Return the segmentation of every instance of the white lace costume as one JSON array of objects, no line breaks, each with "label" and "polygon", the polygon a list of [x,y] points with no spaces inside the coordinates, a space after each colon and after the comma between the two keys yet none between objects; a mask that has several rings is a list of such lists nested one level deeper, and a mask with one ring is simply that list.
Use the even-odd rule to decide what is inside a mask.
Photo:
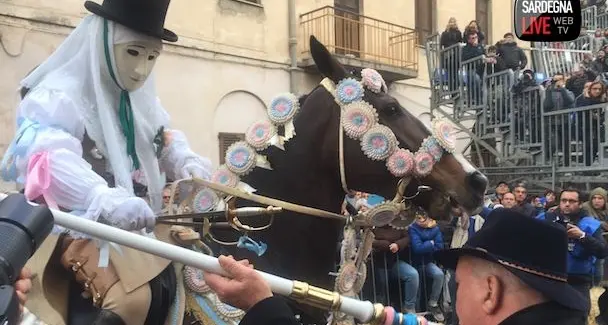
[{"label": "white lace costume", "polygon": [[[112,225],[128,230],[151,229],[154,224],[154,214],[161,211],[163,187],[165,183],[165,175],[175,179],[193,176],[208,178],[211,170],[211,162],[190,150],[186,137],[180,131],[168,129],[169,117],[156,96],[153,74],[140,89],[129,93],[133,114],[136,153],[141,167],[138,173],[143,176],[136,181],[147,186],[149,203],[135,196],[133,186],[133,163],[126,150],[126,144],[117,115],[120,90],[111,78],[104,56],[104,38],[108,39],[110,50],[115,45],[151,38],[94,15],[86,17],[50,57],[22,81],[22,86],[31,89],[18,108],[17,121],[19,129],[3,160],[1,168],[3,178],[25,184],[27,195],[28,177],[40,177],[49,179],[39,193],[46,200],[85,218],[97,221],[100,216]],[[82,141],[86,135],[94,141],[97,148],[108,163],[108,170],[115,178],[115,187],[109,187],[107,181],[92,170],[91,165],[83,159]],[[171,140],[158,157],[153,143],[163,126],[165,135]],[[44,175],[30,175],[33,158],[39,160],[39,169]],[[118,74],[112,49],[109,54],[114,75]],[[71,236],[86,237],[72,232]]]}]

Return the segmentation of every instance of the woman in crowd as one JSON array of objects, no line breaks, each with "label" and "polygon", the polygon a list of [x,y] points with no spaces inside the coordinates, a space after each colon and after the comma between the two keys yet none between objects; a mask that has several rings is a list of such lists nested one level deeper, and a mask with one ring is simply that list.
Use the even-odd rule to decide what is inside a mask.
[{"label": "woman in crowd", "polygon": [[412,264],[425,279],[430,279],[432,283],[430,292],[428,298],[424,289],[422,292],[421,297],[427,298],[427,309],[437,321],[444,322],[444,316],[438,304],[444,282],[444,275],[441,269],[435,263],[433,253],[443,249],[443,237],[436,221],[429,217],[426,212],[422,210],[417,210],[416,221],[409,227],[408,232],[410,237],[412,249]]},{"label": "woman in crowd", "polygon": [[472,20],[467,26],[464,31],[463,34],[463,39],[468,39],[468,36],[472,34],[477,34],[478,38],[478,42],[481,44],[486,44],[484,43],[485,39],[485,36],[483,32],[481,32],[481,29],[476,20]]}]

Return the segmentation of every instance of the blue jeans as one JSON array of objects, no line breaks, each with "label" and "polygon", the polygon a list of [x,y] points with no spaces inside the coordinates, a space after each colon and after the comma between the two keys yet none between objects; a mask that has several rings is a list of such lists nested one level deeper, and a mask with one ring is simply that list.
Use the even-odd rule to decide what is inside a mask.
[{"label": "blue jeans", "polygon": [[444,282],[445,278],[443,271],[439,267],[433,263],[426,263],[428,264],[421,265],[417,267],[418,272],[425,275],[428,280],[432,281],[431,289],[428,298],[428,304],[433,306],[437,306],[443,287]]},{"label": "blue jeans", "polygon": [[418,294],[419,282],[419,275],[416,269],[404,261],[398,260],[391,268],[389,273],[382,267],[376,265],[376,271],[378,283],[378,291],[383,292],[387,286],[386,281],[387,272],[392,279],[399,279],[399,285],[402,285],[403,303],[402,308],[414,311]]}]

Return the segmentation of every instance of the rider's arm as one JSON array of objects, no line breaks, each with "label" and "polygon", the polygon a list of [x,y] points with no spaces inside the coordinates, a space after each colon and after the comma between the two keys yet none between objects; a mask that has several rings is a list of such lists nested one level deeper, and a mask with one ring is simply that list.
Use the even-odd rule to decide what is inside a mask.
[{"label": "rider's arm", "polygon": [[244,325],[301,325],[294,316],[292,311],[281,297],[270,297],[255,304],[245,315],[239,324]]},{"label": "rider's arm", "polygon": [[[81,143],[85,131],[83,114],[78,102],[63,92],[38,88],[31,90],[19,105],[18,119],[28,121],[32,126],[23,132],[19,132],[16,136],[13,146],[27,148],[23,156],[15,160],[17,176],[24,180],[28,177],[35,178],[48,179],[48,184],[43,192],[59,206],[69,210],[87,211],[82,216],[95,221],[101,213],[109,211],[119,200],[112,200],[116,197],[130,197],[129,193],[122,189],[109,189],[106,181],[92,170],[91,166],[82,157],[82,147]],[[33,183],[25,181],[25,186],[34,187]],[[29,170],[37,168],[37,172]]]},{"label": "rider's arm", "polygon": [[170,179],[178,179],[190,177],[190,175],[187,175],[189,166],[196,166],[202,175],[195,175],[209,180],[212,170],[212,165],[210,160],[199,155],[192,151],[185,135],[182,131],[172,129],[168,129],[167,132],[168,141],[167,146],[163,151],[159,163]]}]

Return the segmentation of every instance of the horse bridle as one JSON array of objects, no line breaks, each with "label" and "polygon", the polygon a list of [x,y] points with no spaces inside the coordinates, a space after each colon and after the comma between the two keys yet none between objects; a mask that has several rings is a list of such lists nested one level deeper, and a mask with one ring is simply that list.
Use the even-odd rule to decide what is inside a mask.
[{"label": "horse bridle", "polygon": [[[349,194],[345,173],[344,134],[353,139],[360,141],[363,152],[372,160],[385,161],[389,172],[400,179],[397,186],[395,198],[377,206],[365,213],[363,219],[358,218],[354,222],[363,226],[379,226],[387,224],[390,219],[406,208],[405,201],[413,197],[405,197],[405,189],[413,177],[422,178],[428,175],[443,155],[455,151],[451,125],[445,120],[434,120],[431,135],[425,138],[416,152],[398,147],[398,141],[390,128],[379,123],[377,110],[370,104],[363,100],[364,88],[376,93],[382,91],[387,92],[386,84],[378,72],[372,69],[363,69],[361,73],[362,81],[347,77],[336,84],[326,77],[320,84],[331,94],[340,108],[339,135],[339,170],[342,189]],[[292,132],[281,139],[275,128],[282,125],[286,130],[293,130],[292,119],[299,107],[297,97],[291,94],[283,94],[274,98],[268,110],[269,121],[257,121],[247,132],[246,141],[237,142],[229,147],[226,154],[226,164],[219,167],[213,175],[211,181],[199,179],[190,179],[196,184],[235,197],[304,214],[331,219],[353,220],[340,214],[253,194],[253,189],[240,182],[240,176],[244,176],[256,167],[271,168],[270,163],[257,153],[271,145],[282,148],[282,144],[296,133]],[[227,222],[237,231],[246,232],[258,230],[241,223],[238,219],[228,213],[231,209],[226,209]]]},{"label": "horse bridle", "polygon": [[[397,204],[397,207],[380,207],[377,212],[389,212],[384,210],[396,210],[397,213],[405,209],[404,202],[408,198],[404,196],[405,189],[413,177],[422,178],[430,174],[434,166],[445,154],[454,153],[454,140],[452,136],[453,131],[450,124],[444,120],[434,120],[430,135],[424,139],[416,153],[398,147],[398,141],[391,129],[379,123],[377,109],[363,99],[365,88],[375,93],[387,92],[386,83],[378,72],[372,69],[363,69],[361,73],[361,81],[351,78],[342,79],[337,85],[329,78],[324,78],[320,83],[333,97],[340,109],[338,128],[339,142],[338,146],[340,182],[343,190],[347,195],[351,192],[347,184],[345,170],[344,145],[344,134],[355,140],[361,141],[362,151],[371,159],[378,161],[385,160],[388,170],[395,176],[400,178],[397,186],[395,198],[389,203],[393,205]],[[427,186],[421,186],[427,191]],[[376,219],[371,215],[370,220]],[[370,213],[376,212],[373,208]]]}]

